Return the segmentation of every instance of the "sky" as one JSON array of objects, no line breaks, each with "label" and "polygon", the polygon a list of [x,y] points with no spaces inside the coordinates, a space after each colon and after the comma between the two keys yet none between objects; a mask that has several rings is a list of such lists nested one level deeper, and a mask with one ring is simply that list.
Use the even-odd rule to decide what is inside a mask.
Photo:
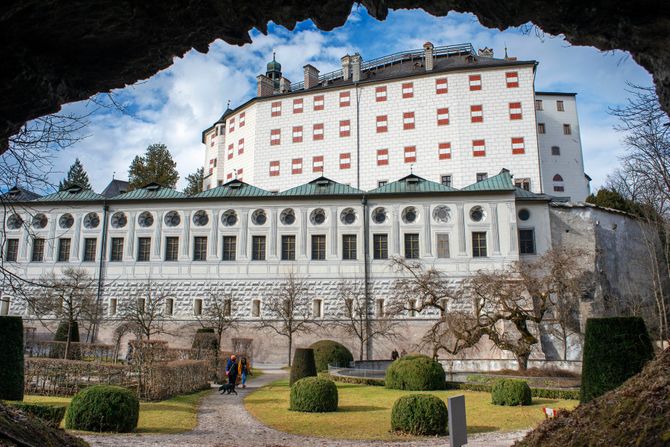
[{"label": "sky", "polygon": [[[510,56],[539,62],[536,78],[536,91],[564,91],[577,93],[578,109],[586,172],[593,178],[592,189],[598,189],[618,164],[618,157],[623,154],[622,135],[613,129],[616,120],[608,114],[608,109],[626,103],[628,83],[645,86],[653,85],[651,76],[626,53],[618,51],[603,52],[591,47],[572,46],[561,36],[546,35],[528,26],[500,31],[483,27],[472,14],[452,13],[445,17],[434,17],[420,10],[391,11],[385,21],[380,22],[369,16],[363,6],[355,6],[345,25],[330,32],[322,32],[310,21],[302,22],[292,31],[270,23],[268,35],[252,30],[252,43],[239,48],[218,40],[212,43],[207,54],[191,51],[174,61],[173,65],[150,78],[112,92],[115,100],[123,109],[101,108],[90,115],[90,123],[84,131],[86,137],[74,145],[55,154],[52,182],[57,185],[77,156],[89,174],[94,190],[101,191],[112,178],[127,179],[128,166],[134,157],[142,154],[151,143],[165,143],[175,159],[180,176],[178,190],[186,186],[185,177],[204,164],[204,148],[200,134],[220,117],[229,101],[233,109],[255,95],[257,75],[265,72],[265,66],[275,51],[285,76],[293,82],[302,80],[304,65],[310,63],[324,73],[340,68],[340,57],[357,52],[366,60],[403,50],[420,48],[427,40],[438,46],[471,42],[475,48],[494,48],[494,56],[502,57],[506,46]],[[62,110],[66,113],[89,113],[96,107],[89,100],[67,105]]]}]

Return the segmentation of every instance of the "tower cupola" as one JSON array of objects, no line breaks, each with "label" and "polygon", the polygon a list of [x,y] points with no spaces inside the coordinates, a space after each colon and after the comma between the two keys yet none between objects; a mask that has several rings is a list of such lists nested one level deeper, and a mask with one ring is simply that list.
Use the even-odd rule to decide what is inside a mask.
[{"label": "tower cupola", "polygon": [[280,85],[280,79],[282,78],[281,65],[280,63],[276,61],[275,53],[273,51],[273,60],[267,64],[266,76],[273,81],[275,91],[278,90]]}]

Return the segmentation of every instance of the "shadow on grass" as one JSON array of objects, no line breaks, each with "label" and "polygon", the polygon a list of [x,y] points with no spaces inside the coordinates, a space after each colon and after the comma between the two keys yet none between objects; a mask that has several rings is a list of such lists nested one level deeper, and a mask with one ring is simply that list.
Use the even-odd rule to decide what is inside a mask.
[{"label": "shadow on grass", "polygon": [[467,428],[467,432],[471,434],[474,433],[478,433],[491,432],[500,430],[500,427],[491,426],[477,425],[468,425]]},{"label": "shadow on grass", "polygon": [[262,399],[264,398],[247,397],[249,398],[245,399],[245,403],[254,404],[276,403],[280,403],[284,401],[283,399],[273,398],[268,398]]},{"label": "shadow on grass", "polygon": [[387,410],[387,408],[378,406],[364,405],[347,405],[345,406],[338,406],[338,412],[367,412],[372,411]]},{"label": "shadow on grass", "polygon": [[141,412],[156,412],[156,411],[172,413],[173,412],[193,412],[195,409],[191,407],[186,408],[174,405],[164,404],[159,404],[155,403],[145,407],[141,407]]}]

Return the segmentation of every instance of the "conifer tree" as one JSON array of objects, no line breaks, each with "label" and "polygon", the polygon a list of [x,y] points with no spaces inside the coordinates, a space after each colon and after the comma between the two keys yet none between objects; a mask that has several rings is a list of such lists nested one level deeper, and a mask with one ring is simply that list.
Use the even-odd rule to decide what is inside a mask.
[{"label": "conifer tree", "polygon": [[66,177],[59,184],[59,191],[65,190],[75,185],[81,186],[82,188],[90,190],[92,188],[90,184],[89,178],[82,164],[77,157],[75,161],[71,166]]},{"label": "conifer tree", "polygon": [[175,188],[179,175],[176,169],[176,165],[166,145],[158,143],[148,146],[144,156],[136,156],[129,167],[129,190],[138,189],[150,183],[154,182],[169,188]]},{"label": "conifer tree", "polygon": [[184,193],[189,195],[193,195],[203,191],[204,167],[201,167],[193,173],[188,175],[186,179],[187,183]]}]

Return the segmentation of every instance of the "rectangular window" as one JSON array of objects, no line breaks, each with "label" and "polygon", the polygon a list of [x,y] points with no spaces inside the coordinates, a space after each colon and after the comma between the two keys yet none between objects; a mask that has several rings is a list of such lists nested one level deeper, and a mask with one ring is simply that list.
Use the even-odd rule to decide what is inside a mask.
[{"label": "rectangular window", "polygon": [[326,256],[326,235],[312,235],[311,242],[312,242],[311,251],[311,260],[325,260]]},{"label": "rectangular window", "polygon": [[563,112],[565,111],[564,106],[564,101],[560,100],[557,100],[556,103],[556,107],[557,111]]},{"label": "rectangular window", "polygon": [[293,102],[293,113],[295,114],[304,112],[303,111],[303,99],[301,98],[297,99],[294,99]]},{"label": "rectangular window", "polygon": [[194,300],[193,311],[195,316],[199,316],[202,315],[202,299],[198,298]]},{"label": "rectangular window", "polygon": [[19,239],[7,239],[7,242],[5,252],[5,260],[9,262],[17,262]]},{"label": "rectangular window", "polygon": [[270,144],[273,145],[280,145],[281,143],[281,129],[272,129],[271,132]]},{"label": "rectangular window", "polygon": [[228,125],[229,133],[232,133],[235,129],[235,119],[234,117],[230,119]]},{"label": "rectangular window", "polygon": [[381,187],[386,185],[387,183],[388,185],[388,181],[386,180],[379,180],[377,183],[378,186],[376,187]]},{"label": "rectangular window", "polygon": [[539,123],[537,124],[538,128],[538,133],[541,134],[545,134],[546,132],[546,130],[545,123]]},{"label": "rectangular window", "polygon": [[482,123],[483,121],[483,106],[481,105],[471,105],[470,108],[471,118],[471,122],[474,123]]},{"label": "rectangular window", "polygon": [[560,156],[560,147],[558,146],[552,146],[551,148],[551,152],[552,156]]},{"label": "rectangular window", "polygon": [[115,316],[117,313],[117,299],[115,298],[111,298],[109,302],[108,315],[111,316]]},{"label": "rectangular window", "polygon": [[528,191],[530,190],[530,179],[528,178],[515,178],[514,180],[514,184],[515,186],[525,190]]},{"label": "rectangular window", "polygon": [[261,304],[260,300],[257,299],[252,301],[252,317],[256,318],[260,317],[261,309]]},{"label": "rectangular window", "polygon": [[342,238],[342,250],[343,248],[342,257],[343,260],[357,260],[357,235],[343,235]]},{"label": "rectangular window", "polygon": [[295,158],[297,159],[292,159],[292,175],[295,175],[302,174],[302,158]]},{"label": "rectangular window", "polygon": [[164,315],[167,316],[172,316],[174,312],[174,299],[172,298],[168,298],[166,299],[165,300],[164,311]]},{"label": "rectangular window", "polygon": [[178,261],[179,237],[166,237],[165,252],[165,261]]},{"label": "rectangular window", "polygon": [[[238,141],[238,155],[242,155],[244,152],[244,138],[243,138]],[[216,163],[215,164],[216,166]]]},{"label": "rectangular window", "polygon": [[350,106],[350,92],[346,91],[348,92],[340,92],[339,97],[339,103],[340,107],[346,107]]},{"label": "rectangular window", "polygon": [[266,256],[266,240],[265,236],[252,236],[252,260],[258,261],[265,260]]},{"label": "rectangular window", "polygon": [[234,144],[232,143],[228,145],[227,156],[228,159],[232,159],[234,155]]},{"label": "rectangular window", "polygon": [[314,318],[321,318],[322,316],[322,300],[320,299],[314,299],[312,305],[312,313]]},{"label": "rectangular window", "polygon": [[207,237],[201,236],[195,236],[194,238],[194,242],[193,261],[207,261]]},{"label": "rectangular window", "polygon": [[281,102],[279,101],[277,102],[272,102],[271,107],[271,117],[277,117],[281,116]]},{"label": "rectangular window", "polygon": [[223,240],[222,261],[234,261],[236,258],[236,236],[223,236]]},{"label": "rectangular window", "polygon": [[317,123],[313,125],[313,139],[314,141],[323,140],[324,138],[324,124],[322,123]]},{"label": "rectangular window", "polygon": [[415,299],[411,299],[409,300],[408,301],[408,315],[411,317],[415,317],[417,314],[416,305],[416,301]]},{"label": "rectangular window", "polygon": [[507,88],[514,88],[519,87],[519,81],[518,72],[514,71],[515,72],[506,72],[506,84]]},{"label": "rectangular window", "polygon": [[436,94],[444,94],[448,93],[448,79],[446,78],[438,78],[440,79],[436,79],[435,86],[436,84]]},{"label": "rectangular window", "polygon": [[414,112],[404,112],[403,115],[403,130],[410,130],[415,128],[415,117]]},{"label": "rectangular window", "polygon": [[373,259],[382,260],[388,259],[388,234],[373,234]]},{"label": "rectangular window", "polygon": [[324,110],[324,95],[315,95],[313,101],[313,107],[314,111],[317,111]]},{"label": "rectangular window", "polygon": [[301,143],[303,140],[303,127],[301,126],[293,126],[292,131],[292,142],[295,143]]},{"label": "rectangular window", "polygon": [[293,235],[282,235],[281,242],[281,259],[284,260],[291,261],[295,260],[296,256],[296,237]]},{"label": "rectangular window", "polygon": [[351,154],[349,153],[341,153],[340,156],[339,163],[340,169],[350,169],[351,165]]},{"label": "rectangular window", "polygon": [[124,238],[112,238],[111,242],[110,261],[113,262],[122,262],[123,258]]},{"label": "rectangular window", "polygon": [[447,108],[438,108],[437,111],[437,124],[438,126],[443,125],[448,125],[449,123],[449,109]]},{"label": "rectangular window", "polygon": [[60,238],[59,241],[58,251],[58,255],[57,262],[68,262],[70,257],[70,253],[71,241],[69,238]]},{"label": "rectangular window", "polygon": [[351,132],[350,120],[340,120],[339,123],[339,136],[342,137],[349,137]]},{"label": "rectangular window", "polygon": [[535,103],[535,110],[538,111],[543,111],[543,101],[541,100],[537,100],[536,98]]},{"label": "rectangular window", "polygon": [[245,123],[245,112],[243,112],[240,114],[239,121],[239,128],[244,127]]},{"label": "rectangular window", "polygon": [[437,252],[437,258],[450,258],[449,241],[449,234],[436,234]]},{"label": "rectangular window", "polygon": [[445,186],[450,187],[452,186],[452,176],[450,175],[442,175],[441,178],[441,184]]},{"label": "rectangular window", "polygon": [[563,129],[564,135],[571,135],[571,125],[569,124],[563,124]]},{"label": "rectangular window", "polygon": [[269,175],[272,176],[279,176],[280,174],[280,161],[271,161],[269,167]]},{"label": "rectangular window", "polygon": [[439,143],[438,148],[438,158],[441,160],[447,159],[451,159],[451,144],[449,143]]},{"label": "rectangular window", "polygon": [[383,133],[388,131],[388,119],[387,115],[376,116],[376,129],[377,133]]},{"label": "rectangular window", "polygon": [[376,302],[376,312],[375,312],[377,317],[382,317],[385,315],[384,308],[384,299],[377,299]]},{"label": "rectangular window", "polygon": [[485,172],[479,172],[481,173],[476,173],[476,182],[480,182],[485,180],[488,178],[488,174]]},{"label": "rectangular window", "polygon": [[417,259],[420,257],[419,246],[419,234],[404,234],[405,250],[405,258],[410,259]]},{"label": "rectangular window", "polygon": [[524,154],[525,152],[525,145],[524,138],[522,137],[513,137],[512,139],[511,137],[511,142],[512,154],[518,155],[520,154]]},{"label": "rectangular window", "polygon": [[324,168],[324,157],[322,156],[314,156],[313,159],[313,173],[319,172],[323,172]]},{"label": "rectangular window", "polygon": [[382,102],[387,100],[387,87],[385,86],[375,87],[375,94],[376,102]]},{"label": "rectangular window", "polygon": [[554,185],[553,188],[554,192],[564,192],[564,186],[560,185]]},{"label": "rectangular window", "polygon": [[514,103],[509,103],[509,112],[510,120],[518,120],[522,119],[522,107],[520,102],[512,102]]},{"label": "rectangular window", "polygon": [[405,163],[415,163],[416,161],[416,147],[414,146],[409,146],[404,148],[404,159]]},{"label": "rectangular window", "polygon": [[378,149],[377,152],[377,165],[380,166],[388,165],[389,161],[388,153],[388,149]]},{"label": "rectangular window", "polygon": [[535,250],[534,229],[519,229],[519,250],[520,254],[535,254]]},{"label": "rectangular window", "polygon": [[45,240],[40,238],[34,238],[33,243],[31,261],[34,262],[43,262],[44,258],[44,252]]},{"label": "rectangular window", "polygon": [[83,262],[94,262],[96,255],[97,238],[85,238],[84,243],[84,247]]},{"label": "rectangular window", "polygon": [[149,262],[150,258],[151,238],[147,237],[138,237],[137,261],[140,262]]},{"label": "rectangular window", "polygon": [[478,157],[485,156],[486,154],[486,149],[485,140],[473,140],[472,143],[472,147],[473,155],[474,157]]},{"label": "rectangular window", "polygon": [[469,87],[470,91],[477,91],[482,89],[482,86],[481,75],[469,75]]},{"label": "rectangular window", "polygon": [[232,300],[230,299],[224,299],[223,310],[223,315],[229,318],[232,314]]},{"label": "rectangular window", "polygon": [[487,249],[486,232],[472,232],[472,241],[473,257],[487,257]]},{"label": "rectangular window", "polygon": [[402,86],[402,98],[405,99],[409,98],[413,98],[413,84],[414,83],[411,82],[407,83],[403,83]]}]

